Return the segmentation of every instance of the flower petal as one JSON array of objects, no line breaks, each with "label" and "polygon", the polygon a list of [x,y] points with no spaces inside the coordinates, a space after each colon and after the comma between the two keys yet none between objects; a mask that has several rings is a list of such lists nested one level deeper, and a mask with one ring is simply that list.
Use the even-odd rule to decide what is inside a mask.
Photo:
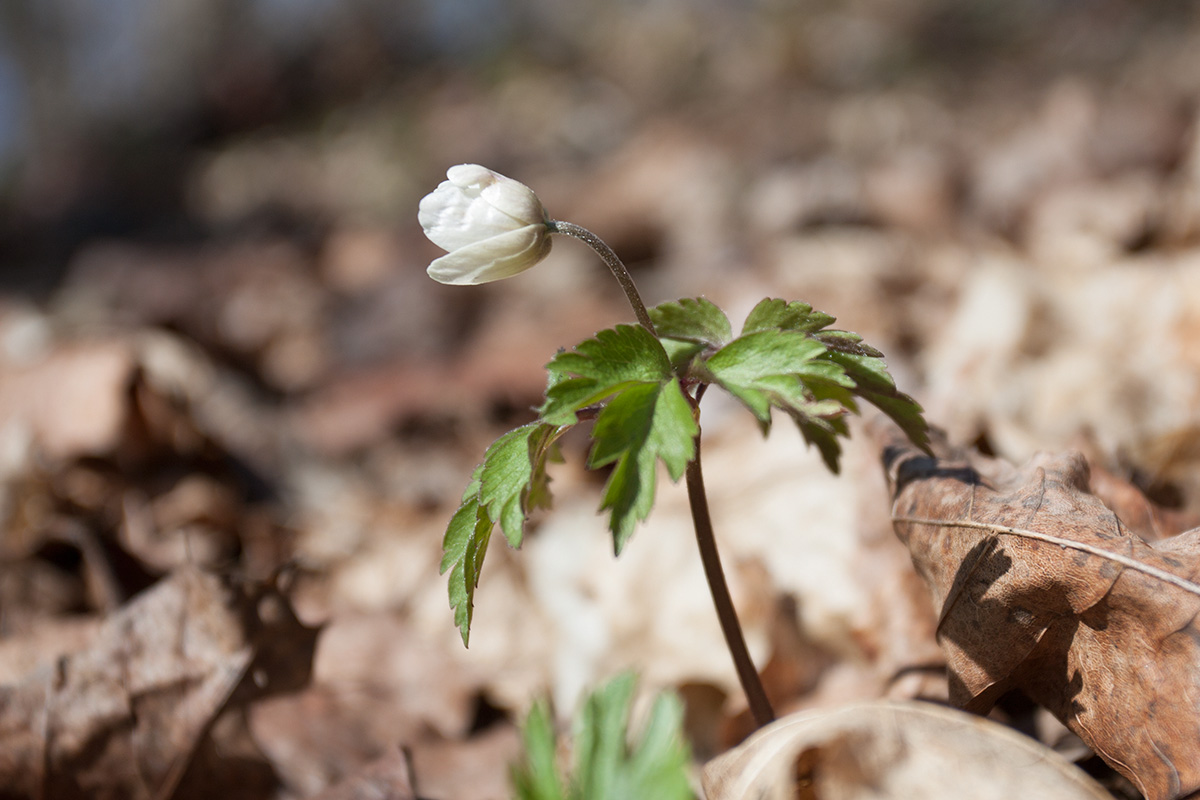
[{"label": "flower petal", "polygon": [[516,220],[523,226],[547,221],[545,209],[533,191],[523,184],[516,181],[498,176],[502,179],[481,188],[481,198],[496,210]]},{"label": "flower petal", "polygon": [[418,219],[428,238],[443,249],[452,251],[525,226],[546,221],[546,212],[532,190],[522,184],[479,165],[465,164],[452,167],[447,171],[448,179],[420,201]]},{"label": "flower petal", "polygon": [[510,277],[526,270],[538,263],[550,252],[551,238],[544,224],[536,224],[523,227],[455,250],[431,263],[427,271],[430,277],[441,283],[456,285],[475,285]]},{"label": "flower petal", "polygon": [[441,248],[451,251],[512,230],[517,226],[511,217],[496,210],[487,202],[446,180],[433,192],[423,198],[419,204],[418,219],[427,237]]}]

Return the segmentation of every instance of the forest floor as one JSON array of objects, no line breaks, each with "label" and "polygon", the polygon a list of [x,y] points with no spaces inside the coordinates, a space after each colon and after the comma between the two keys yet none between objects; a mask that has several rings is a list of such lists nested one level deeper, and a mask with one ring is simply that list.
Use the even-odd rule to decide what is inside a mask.
[{"label": "forest floor", "polygon": [[[82,243],[49,293],[0,299],[0,735],[7,753],[0,774],[14,796],[341,797],[354,780],[395,788],[410,779],[426,798],[506,798],[521,718],[535,698],[548,695],[566,721],[584,691],[627,668],[639,673],[642,690],[676,689],[687,703],[686,730],[698,764],[729,750],[753,729],[703,579],[683,489],[662,476],[656,508],[618,560],[598,510],[601,479],[583,469],[586,442],[569,438],[552,473],[555,506],[537,516],[519,553],[495,540],[478,591],[470,649],[463,648],[438,570],[442,535],[474,466],[495,436],[533,418],[554,352],[632,316],[595,256],[574,241],[557,241],[547,262],[511,281],[468,289],[436,285],[423,270],[438,253],[416,226],[416,202],[454,162],[481,162],[532,186],[554,216],[595,230],[628,260],[648,303],[705,295],[739,320],[763,296],[807,301],[883,351],[900,387],[918,400],[948,443],[1019,465],[1041,451],[1084,454],[1091,489],[1145,539],[1165,539],[1200,524],[1200,94],[1200,28],[1195,22],[1136,47],[1114,68],[1072,72],[981,70],[970,83],[916,78],[854,91],[812,87],[771,72],[753,36],[733,46],[721,90],[645,114],[668,74],[631,58],[594,84],[534,68],[514,69],[488,86],[447,71],[412,100],[413,79],[315,129],[249,134],[208,149],[187,177],[194,215],[222,234],[183,244],[116,237]],[[714,396],[703,409],[705,467],[717,536],[751,649],[780,714],[882,699],[951,697],[932,596],[893,526],[880,429],[855,421],[841,475],[833,476],[784,419],[765,440],[750,415]],[[991,713],[1094,772],[1119,799],[1140,795],[1050,715],[1010,699]],[[653,74],[632,104],[612,87]]]}]

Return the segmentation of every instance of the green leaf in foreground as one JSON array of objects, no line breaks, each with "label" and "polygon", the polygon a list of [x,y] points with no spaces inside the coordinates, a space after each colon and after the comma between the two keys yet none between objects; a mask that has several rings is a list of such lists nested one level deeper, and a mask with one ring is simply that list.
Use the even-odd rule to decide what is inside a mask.
[{"label": "green leaf in foreground", "polygon": [[671,361],[659,340],[639,325],[620,325],[598,332],[595,337],[582,342],[572,350],[561,352],[546,365],[551,377],[546,400],[540,411],[543,420],[553,425],[569,425],[576,421],[576,411],[597,403],[630,386],[641,383],[660,383],[672,377]]},{"label": "green leaf in foreground", "polygon": [[614,536],[614,549],[618,556],[637,523],[648,516],[654,502],[657,461],[661,459],[673,481],[678,481],[690,460],[696,456],[694,438],[700,431],[677,379],[673,378],[663,383],[644,383],[631,386],[612,397],[599,414],[592,432],[593,445],[588,464],[592,469],[615,464],[605,486],[601,509],[611,509],[610,528]]},{"label": "green leaf in foreground", "polygon": [[440,570],[443,574],[449,571],[448,586],[450,604],[455,613],[455,620],[466,646],[473,613],[473,600],[486,550],[494,527],[498,524],[510,545],[518,548],[522,542],[525,518],[532,509],[549,504],[548,478],[545,469],[547,461],[556,457],[554,442],[562,432],[562,428],[541,423],[532,423],[504,434],[488,448],[483,463],[477,467],[464,494],[462,503],[450,521],[443,542],[443,555]]},{"label": "green leaf in foreground", "polygon": [[693,797],[686,773],[690,757],[682,732],[683,706],[676,694],[662,694],[655,699],[648,718],[638,737],[631,741],[628,731],[635,681],[630,673],[615,678],[588,698],[574,726],[574,773],[566,782],[561,779],[554,767],[555,742],[548,712],[543,704],[535,705],[524,727],[525,757],[512,771],[517,800],[601,800],[609,798],[653,798],[657,800],[687,800]]},{"label": "green leaf in foreground", "polygon": [[513,765],[510,771],[511,780],[517,800],[566,800],[567,796],[557,768],[557,746],[553,720],[548,705],[545,701],[538,701],[531,708],[522,729],[523,758],[521,762]]}]

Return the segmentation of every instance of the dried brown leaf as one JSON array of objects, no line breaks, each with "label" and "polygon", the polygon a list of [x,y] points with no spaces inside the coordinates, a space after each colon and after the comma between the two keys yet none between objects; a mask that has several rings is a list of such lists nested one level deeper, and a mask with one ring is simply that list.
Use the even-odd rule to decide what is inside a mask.
[{"label": "dried brown leaf", "polygon": [[912,800],[955,800],[966,796],[977,800],[1006,800],[1037,797],[1041,800],[1110,800],[1110,796],[1082,772],[1054,752],[996,722],[932,704],[907,701],[880,701],[790,715],[764,728],[741,745],[706,764],[701,778],[708,800]]},{"label": "dried brown leaf", "polygon": [[398,750],[394,750],[361,769],[356,773],[343,779],[335,785],[315,796],[312,800],[418,800],[413,784],[412,771],[407,755]]},{"label": "dried brown leaf", "polygon": [[0,782],[13,797],[168,797],[175,791],[221,710],[273,692],[294,690],[307,681],[316,632],[298,622],[287,603],[274,589],[245,589],[196,570],[183,570],[145,592],[106,620],[87,649],[59,657],[54,664],[37,670],[18,683],[0,688]]},{"label": "dried brown leaf", "polygon": [[943,445],[934,459],[895,438],[885,446],[884,460],[894,494],[894,527],[932,591],[939,618],[938,637],[949,662],[952,700],[971,711],[986,712],[1003,693],[1016,688],[1047,708],[1151,800],[1177,797],[1200,789],[1200,731],[1195,718],[1200,699],[1197,665],[1200,660],[1200,583],[1200,528],[1151,545],[1136,536],[1089,489],[1089,466],[1079,454],[1037,456],[1020,469],[974,454],[952,453]]},{"label": "dried brown leaf", "polygon": [[109,452],[118,443],[127,411],[129,389],[135,365],[134,353],[126,341],[112,340],[64,344],[39,360],[24,364],[0,363],[0,419],[5,427],[23,425],[45,454],[52,459],[63,459]]}]

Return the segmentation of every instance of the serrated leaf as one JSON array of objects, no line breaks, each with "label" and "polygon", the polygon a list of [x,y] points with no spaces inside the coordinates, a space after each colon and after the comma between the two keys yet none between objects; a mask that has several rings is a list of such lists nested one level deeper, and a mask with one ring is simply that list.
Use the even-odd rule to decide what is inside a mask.
[{"label": "serrated leaf", "polygon": [[610,528],[614,536],[614,550],[618,555],[631,535],[637,522],[647,517],[654,503],[657,461],[663,461],[672,480],[677,481],[695,454],[694,438],[699,432],[691,408],[676,378],[660,384],[639,384],[625,389],[610,399],[597,418],[592,431],[593,445],[588,464],[590,469],[615,464],[603,492],[601,510],[610,509]]},{"label": "serrated leaf", "polygon": [[866,344],[860,335],[854,332],[839,330],[822,330],[815,333],[814,337],[823,343],[830,351],[871,358],[882,359],[883,355],[879,350]]},{"label": "serrated leaf", "polygon": [[739,337],[706,360],[703,365],[717,383],[743,402],[759,421],[765,432],[769,429],[771,405],[789,409],[798,399],[811,400],[811,393],[805,389],[802,376],[810,372],[819,379],[837,382],[839,378],[836,370],[831,370],[828,363],[813,368],[813,361],[826,352],[825,346],[801,332],[766,329]]},{"label": "serrated leaf", "polygon": [[546,395],[547,399],[540,411],[543,420],[553,425],[569,425],[576,421],[575,413],[582,408],[598,403],[608,397],[638,383],[661,383],[673,375],[671,361],[659,340],[640,325],[620,325],[615,328],[600,331],[595,337],[582,342],[571,351],[561,352],[546,366],[552,377]]},{"label": "serrated leaf", "polygon": [[766,298],[749,313],[742,335],[713,355],[695,370],[708,373],[753,413],[765,433],[769,430],[772,408],[780,408],[792,417],[807,442],[817,447],[830,470],[837,471],[841,448],[837,438],[849,434],[842,416],[847,412],[858,412],[855,396],[869,401],[895,421],[916,444],[925,446],[929,435],[920,408],[911,398],[898,391],[879,350],[867,345],[857,333],[825,329],[835,318],[806,304]]},{"label": "serrated leaf", "polygon": [[806,443],[817,448],[827,468],[836,475],[840,470],[840,456],[842,451],[839,436],[848,436],[848,428],[843,417],[818,417],[800,414],[792,414],[793,418]]},{"label": "serrated leaf", "polygon": [[449,600],[465,645],[468,641],[473,612],[473,600],[486,550],[493,528],[498,524],[510,546],[519,547],[523,538],[524,521],[531,509],[548,504],[549,491],[546,462],[556,456],[554,443],[564,430],[560,427],[539,423],[531,423],[504,434],[489,447],[481,464],[475,469],[460,506],[449,522],[443,542],[443,553],[440,570],[443,574],[449,571],[448,584]]},{"label": "serrated leaf", "polygon": [[813,336],[828,348],[828,360],[837,364],[854,383],[853,393],[875,406],[897,424],[914,444],[928,451],[929,436],[928,425],[923,417],[920,405],[908,395],[898,390],[881,352],[863,341],[861,336],[852,332],[836,330],[823,330]]},{"label": "serrated leaf", "polygon": [[790,302],[774,298],[766,298],[758,303],[750,312],[743,326],[742,335],[770,329],[791,330],[806,333],[816,331],[826,327],[834,322],[836,318],[826,313],[814,310],[810,304],[795,301]]},{"label": "serrated leaf", "polygon": [[[896,423],[914,444],[928,452],[929,440],[928,424],[922,414],[922,408],[912,397],[898,390],[893,379],[886,369],[886,364],[881,355],[871,356],[861,351],[851,352],[844,349],[829,352],[829,359],[839,364],[856,384],[853,393],[875,406]],[[879,353],[874,349],[862,344],[865,351]],[[823,334],[820,339],[828,344],[828,340]]]},{"label": "serrated leaf", "polygon": [[454,614],[455,624],[459,629],[466,646],[473,614],[473,600],[483,556],[486,550],[494,524],[488,517],[476,496],[464,501],[449,523],[443,542],[443,555],[440,572],[444,574],[449,570],[448,581],[449,602]]},{"label": "serrated leaf", "polygon": [[686,298],[662,304],[649,310],[649,314],[660,337],[689,342],[717,349],[729,342],[733,337],[730,322],[722,310],[705,298]]}]

